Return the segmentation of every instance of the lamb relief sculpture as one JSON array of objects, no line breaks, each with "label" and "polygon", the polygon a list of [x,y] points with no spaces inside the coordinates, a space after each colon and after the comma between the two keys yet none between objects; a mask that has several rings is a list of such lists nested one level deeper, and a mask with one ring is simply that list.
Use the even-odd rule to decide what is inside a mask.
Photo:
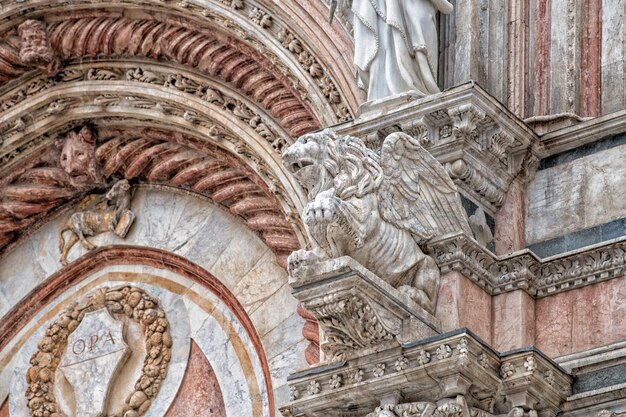
[{"label": "lamb relief sculpture", "polygon": [[461,231],[472,235],[455,186],[443,167],[412,137],[403,133],[393,133],[384,140],[380,155],[365,146],[359,138],[348,136],[338,136],[330,130],[303,136],[283,154],[284,163],[308,191],[309,203],[304,210],[303,217],[310,239],[318,247],[311,251],[301,250],[293,253],[288,260],[291,275],[300,267],[333,258],[349,256],[382,279],[403,292],[428,312],[433,313],[436,305],[440,278],[439,270],[434,260],[422,252],[419,246],[435,236]]},{"label": "lamb relief sculpture", "polygon": [[[115,183],[104,196],[100,195],[91,195],[84,199],[79,210],[71,215],[66,225],[59,233],[59,249],[61,253],[60,262],[64,265],[68,264],[67,257],[70,250],[78,241],[88,250],[92,250],[97,247],[85,237],[92,236],[109,231],[124,239],[135,219],[134,213],[130,210],[132,194],[130,185],[125,178]],[[70,232],[69,237],[65,239],[66,232]]]}]

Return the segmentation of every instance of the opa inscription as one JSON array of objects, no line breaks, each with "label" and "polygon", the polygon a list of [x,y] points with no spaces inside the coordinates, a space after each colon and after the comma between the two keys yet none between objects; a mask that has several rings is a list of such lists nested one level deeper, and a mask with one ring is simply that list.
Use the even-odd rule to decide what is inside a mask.
[{"label": "opa inscription", "polygon": [[92,334],[87,338],[78,338],[72,343],[71,350],[74,355],[81,355],[86,352],[91,353],[107,353],[111,350],[107,349],[111,347],[115,348],[118,342],[111,331],[107,330],[100,334],[96,333]]}]

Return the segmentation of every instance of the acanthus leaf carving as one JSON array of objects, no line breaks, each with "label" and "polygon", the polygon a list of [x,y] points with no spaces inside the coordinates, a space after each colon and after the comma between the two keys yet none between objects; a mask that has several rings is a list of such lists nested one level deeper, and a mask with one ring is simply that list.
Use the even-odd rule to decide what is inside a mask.
[{"label": "acanthus leaf carving", "polygon": [[344,358],[347,352],[358,350],[377,345],[385,341],[393,340],[399,332],[399,328],[389,329],[379,315],[383,312],[374,305],[372,301],[355,295],[334,295],[325,296],[322,302],[318,301],[314,304],[305,304],[305,308],[313,313],[324,332],[324,338],[320,346],[322,350],[333,362]]}]

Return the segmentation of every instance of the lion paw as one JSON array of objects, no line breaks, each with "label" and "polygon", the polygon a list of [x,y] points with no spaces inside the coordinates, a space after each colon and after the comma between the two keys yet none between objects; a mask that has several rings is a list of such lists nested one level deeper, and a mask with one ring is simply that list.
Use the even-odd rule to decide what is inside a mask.
[{"label": "lion paw", "polygon": [[338,205],[340,200],[336,197],[334,195],[332,191],[326,191],[319,194],[317,198],[309,203],[306,208],[304,214],[304,223],[310,226],[317,224],[327,224],[332,222],[336,218]]},{"label": "lion paw", "polygon": [[407,296],[421,307],[426,308],[428,299],[424,291],[413,286],[407,285],[402,285],[397,289],[402,293],[406,294]]},{"label": "lion paw", "polygon": [[292,253],[288,258],[288,270],[290,273],[294,271],[303,266],[307,266],[320,261],[323,260],[323,256],[318,255],[315,251],[299,250]]}]

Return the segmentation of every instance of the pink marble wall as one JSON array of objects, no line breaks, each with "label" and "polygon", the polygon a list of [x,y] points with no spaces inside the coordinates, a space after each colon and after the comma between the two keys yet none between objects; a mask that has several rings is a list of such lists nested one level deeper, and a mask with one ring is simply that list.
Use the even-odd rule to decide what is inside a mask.
[{"label": "pink marble wall", "polygon": [[496,214],[494,240],[496,254],[501,255],[510,253],[525,248],[525,188],[516,182],[514,182],[509,189],[503,204]]},{"label": "pink marble wall", "polygon": [[535,341],[535,300],[524,291],[518,290],[512,292],[501,294],[493,297],[492,301],[493,309],[493,347],[502,352],[508,351],[520,347],[533,345]]},{"label": "pink marble wall", "polygon": [[457,272],[443,274],[435,316],[440,319],[442,323],[443,330],[448,331],[463,327],[467,327],[488,343],[491,343],[492,338],[491,319],[491,297],[483,290],[463,275]]},{"label": "pink marble wall", "polygon": [[167,413],[165,417],[226,417],[225,407],[220,387],[212,367],[205,356],[196,343],[192,341],[190,356],[186,372],[176,398]]},{"label": "pink marble wall", "polygon": [[537,300],[536,305],[536,338],[535,345],[549,355],[555,357],[609,344],[619,341],[626,340],[626,277],[619,278]]}]

